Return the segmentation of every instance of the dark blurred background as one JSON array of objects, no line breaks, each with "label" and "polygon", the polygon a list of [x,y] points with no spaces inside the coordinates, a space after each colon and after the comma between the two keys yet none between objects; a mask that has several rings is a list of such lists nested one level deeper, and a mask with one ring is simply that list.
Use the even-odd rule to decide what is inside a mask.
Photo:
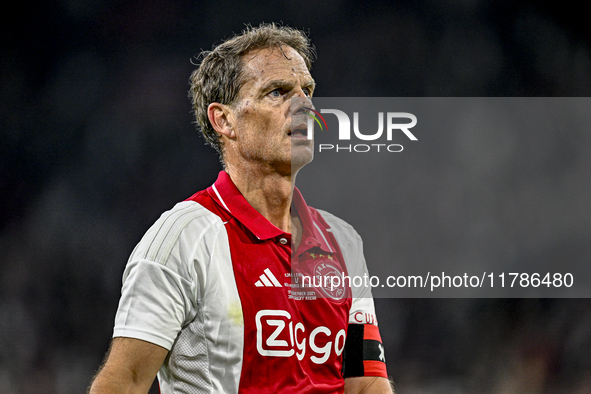
[{"label": "dark blurred background", "polygon": [[[547,5],[532,1],[483,0],[371,2],[340,1],[251,3],[234,1],[201,2],[152,0],[136,1],[61,0],[52,2],[22,1],[3,13],[0,89],[0,200],[0,393],[83,393],[109,345],[125,262],[134,245],[163,211],[213,182],[220,168],[216,155],[195,130],[187,93],[192,57],[249,24],[276,21],[307,30],[319,53],[313,71],[320,96],[591,96],[591,36],[583,9],[568,1]],[[587,299],[377,299],[377,306],[389,369],[400,393],[591,393],[591,302]],[[547,171],[583,173],[589,169],[589,160],[568,160],[576,139],[567,140]],[[589,232],[581,231],[577,239],[549,252],[557,259],[575,256],[588,263]],[[419,208],[410,200],[404,210],[410,218]],[[471,152],[458,149],[466,161],[471,161]],[[427,183],[436,175],[425,172],[423,182]]]}]

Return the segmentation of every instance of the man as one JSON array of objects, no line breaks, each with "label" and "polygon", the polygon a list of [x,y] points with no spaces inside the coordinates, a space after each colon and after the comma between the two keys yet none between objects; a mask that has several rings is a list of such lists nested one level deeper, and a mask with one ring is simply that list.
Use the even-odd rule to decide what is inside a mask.
[{"label": "man", "polygon": [[[146,393],[158,372],[161,393],[269,393],[273,392],[314,393],[391,393],[370,293],[343,287],[301,287],[302,273],[366,273],[360,239],[350,226],[331,215],[308,207],[294,184],[297,171],[313,159],[313,144],[305,136],[306,114],[315,85],[310,73],[313,52],[307,36],[296,30],[271,24],[249,29],[209,51],[191,78],[191,93],[197,120],[207,141],[219,152],[224,168],[215,184],[169,210],[151,227],[132,253],[124,274],[122,294],[115,322],[114,338],[106,361],[93,383],[89,393]],[[302,271],[292,271],[292,260]]]}]

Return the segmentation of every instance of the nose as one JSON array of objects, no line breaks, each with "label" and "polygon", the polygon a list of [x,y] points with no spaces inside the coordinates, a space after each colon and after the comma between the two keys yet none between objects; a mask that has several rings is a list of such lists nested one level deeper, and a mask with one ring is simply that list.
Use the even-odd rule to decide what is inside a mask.
[{"label": "nose", "polygon": [[310,113],[309,109],[312,108],[312,103],[308,96],[304,95],[303,96],[295,95],[291,97],[291,104],[290,108],[291,116],[291,131],[298,130],[308,130],[308,114]]},{"label": "nose", "polygon": [[313,104],[310,97],[306,95],[303,91],[299,90],[301,91],[292,96],[291,101],[291,113],[294,114],[307,113],[309,108],[314,108]]}]

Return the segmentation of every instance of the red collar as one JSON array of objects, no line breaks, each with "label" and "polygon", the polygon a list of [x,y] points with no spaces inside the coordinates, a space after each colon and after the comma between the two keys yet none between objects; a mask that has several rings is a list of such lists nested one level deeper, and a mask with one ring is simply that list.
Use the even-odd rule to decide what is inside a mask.
[{"label": "red collar", "polygon": [[210,196],[221,206],[240,222],[244,225],[258,238],[262,240],[271,239],[281,235],[285,236],[290,234],[284,232],[270,222],[249,204],[234,184],[230,177],[225,171],[221,171],[215,183],[207,189]]},{"label": "red collar", "polygon": [[[250,230],[258,239],[267,240],[281,236],[286,237],[291,241],[291,234],[286,233],[271,223],[248,203],[225,171],[221,171],[215,183],[207,189],[208,194],[224,209]],[[299,190],[294,188],[292,203],[292,208],[298,212],[302,223],[303,229],[302,241],[298,252],[307,250],[313,247],[319,247],[326,252],[334,253],[334,248],[329,245],[327,232],[328,226],[320,216],[317,211],[307,205]]]}]

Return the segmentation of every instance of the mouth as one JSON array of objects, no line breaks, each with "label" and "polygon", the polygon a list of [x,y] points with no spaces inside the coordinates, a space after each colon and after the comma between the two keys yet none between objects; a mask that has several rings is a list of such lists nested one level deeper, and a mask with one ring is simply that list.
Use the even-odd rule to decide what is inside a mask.
[{"label": "mouth", "polygon": [[291,126],[288,135],[292,138],[307,138],[308,132],[307,121],[308,120],[301,116],[296,116],[292,118]]},{"label": "mouth", "polygon": [[298,128],[289,132],[288,135],[291,137],[307,137],[307,129],[305,128]]}]

